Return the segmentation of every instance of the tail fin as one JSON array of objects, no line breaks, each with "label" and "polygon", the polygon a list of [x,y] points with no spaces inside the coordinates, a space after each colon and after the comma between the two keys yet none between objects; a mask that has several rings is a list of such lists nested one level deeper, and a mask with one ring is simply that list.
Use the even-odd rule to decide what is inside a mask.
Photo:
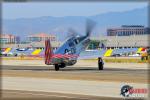
[{"label": "tail fin", "polygon": [[45,64],[49,65],[51,62],[51,58],[53,54],[53,52],[51,46],[50,40],[49,39],[45,41]]}]

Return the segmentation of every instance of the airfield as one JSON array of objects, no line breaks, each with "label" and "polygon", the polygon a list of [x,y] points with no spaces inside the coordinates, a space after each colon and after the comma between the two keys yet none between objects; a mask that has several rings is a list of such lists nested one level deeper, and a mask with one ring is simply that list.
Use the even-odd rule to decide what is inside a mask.
[{"label": "airfield", "polygon": [[[104,68],[104,70],[100,71],[98,70],[97,65],[97,60],[78,60],[78,62],[73,66],[69,66],[59,70],[61,71],[55,71],[53,66],[49,65],[45,65],[43,60],[2,60],[1,62],[2,82],[2,98],[47,98],[55,100],[60,100],[64,99],[69,100],[97,100],[101,99],[106,100],[119,100],[125,98],[121,95],[120,94],[120,90],[123,85],[130,85],[134,87],[135,88],[144,88],[148,89],[149,82],[148,81],[148,76],[149,68],[147,63],[105,63]],[[134,96],[134,98],[147,98],[148,94],[143,94],[139,96]]]}]

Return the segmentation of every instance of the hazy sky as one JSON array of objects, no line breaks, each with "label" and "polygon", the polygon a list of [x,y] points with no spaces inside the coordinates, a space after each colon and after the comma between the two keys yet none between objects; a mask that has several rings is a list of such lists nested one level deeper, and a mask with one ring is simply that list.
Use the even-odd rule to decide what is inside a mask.
[{"label": "hazy sky", "polygon": [[57,17],[68,16],[89,16],[103,13],[112,12],[119,12],[131,10],[133,9],[146,7],[148,4],[149,3],[139,2],[103,2],[44,2],[46,3],[38,2],[34,3],[28,2],[30,3],[3,3],[2,6],[2,16],[4,19],[8,19],[25,18],[29,18],[45,16],[53,16]]}]

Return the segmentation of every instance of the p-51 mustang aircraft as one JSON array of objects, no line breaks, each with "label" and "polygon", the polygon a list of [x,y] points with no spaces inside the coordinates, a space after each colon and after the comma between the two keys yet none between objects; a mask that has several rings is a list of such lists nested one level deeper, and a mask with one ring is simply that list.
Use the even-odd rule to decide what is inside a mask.
[{"label": "p-51 mustang aircraft", "polygon": [[51,48],[50,40],[46,40],[45,43],[45,64],[48,65],[53,65],[55,66],[55,70],[57,71],[61,68],[65,68],[63,67],[74,65],[77,61],[77,59],[81,51],[84,51],[87,47],[90,41],[89,37],[93,28],[94,28],[95,23],[93,21],[89,20],[87,22],[86,31],[86,35],[84,36],[80,36],[74,32],[73,31],[71,32],[75,34],[68,38],[67,41],[65,41],[63,45],[54,52],[53,51]]}]

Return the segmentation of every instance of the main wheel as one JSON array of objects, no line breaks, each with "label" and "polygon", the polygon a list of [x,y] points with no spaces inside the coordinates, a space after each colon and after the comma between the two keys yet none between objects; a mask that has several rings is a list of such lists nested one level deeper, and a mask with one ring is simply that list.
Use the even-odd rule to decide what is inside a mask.
[{"label": "main wheel", "polygon": [[57,64],[55,64],[55,71],[58,71],[59,69],[59,65]]},{"label": "main wheel", "polygon": [[99,65],[98,68],[99,70],[103,70],[103,65]]}]

